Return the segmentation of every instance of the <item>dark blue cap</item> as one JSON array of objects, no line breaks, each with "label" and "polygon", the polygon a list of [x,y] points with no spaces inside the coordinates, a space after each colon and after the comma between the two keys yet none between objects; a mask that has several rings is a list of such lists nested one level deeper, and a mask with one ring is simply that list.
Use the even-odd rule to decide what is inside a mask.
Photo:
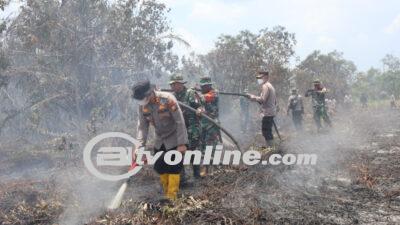
[{"label": "dark blue cap", "polygon": [[143,80],[145,81],[140,81],[133,85],[132,90],[132,97],[137,100],[141,100],[150,95],[153,90],[154,90],[155,86],[151,84],[149,80]]}]

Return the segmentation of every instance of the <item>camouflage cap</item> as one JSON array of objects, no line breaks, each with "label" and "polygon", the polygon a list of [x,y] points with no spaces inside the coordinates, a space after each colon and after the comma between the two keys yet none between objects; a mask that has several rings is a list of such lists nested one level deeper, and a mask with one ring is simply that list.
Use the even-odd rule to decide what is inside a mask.
[{"label": "camouflage cap", "polygon": [[205,76],[201,78],[200,81],[200,86],[208,85],[212,85],[213,84],[210,77],[206,76]]},{"label": "camouflage cap", "polygon": [[170,77],[170,81],[169,84],[177,83],[181,83],[184,84],[188,82],[184,81],[183,76],[179,74],[175,74]]}]

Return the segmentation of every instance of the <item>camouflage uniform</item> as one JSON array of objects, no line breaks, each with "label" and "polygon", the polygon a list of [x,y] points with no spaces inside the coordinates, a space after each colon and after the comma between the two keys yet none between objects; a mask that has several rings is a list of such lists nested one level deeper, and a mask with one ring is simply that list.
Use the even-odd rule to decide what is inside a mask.
[{"label": "camouflage uniform", "polygon": [[[219,128],[203,117],[201,121],[202,133],[203,150],[207,146],[217,146],[218,142],[222,142],[221,132]],[[219,118],[219,109],[218,105],[219,99],[218,92],[212,88],[207,92],[203,94],[203,98],[204,102],[205,114],[218,122]],[[212,85],[210,77],[203,77],[200,82],[200,86],[208,85]]]},{"label": "camouflage uniform", "polygon": [[[331,126],[331,122],[327,112],[326,104],[325,99],[325,95],[327,91],[324,87],[320,90],[314,89],[306,91],[305,97],[309,97],[310,96],[312,97],[313,115],[315,121],[318,129],[319,131],[321,128],[321,118],[330,126]],[[320,82],[318,81],[314,81],[314,84],[320,84]]]},{"label": "camouflage uniform", "polygon": [[[188,150],[201,150],[201,130],[200,117],[195,113],[184,108],[182,108],[184,118],[188,136],[189,142],[188,146]],[[195,109],[199,109],[203,106],[203,102],[201,97],[194,88],[188,88],[184,87],[183,91],[173,92],[177,100]],[[182,84],[186,83],[180,75],[175,75],[170,78],[170,85],[171,85],[177,82]],[[193,174],[196,179],[200,176],[200,167],[197,165],[193,165]],[[181,178],[183,185],[186,181],[185,171],[183,167],[181,174]]]},{"label": "camouflage uniform", "polygon": [[[187,110],[183,108],[184,109],[182,109],[188,134],[189,142],[189,150],[198,150],[196,149],[200,144],[200,139],[201,131],[200,120],[198,116],[194,112]],[[179,101],[186,104],[195,109],[202,107],[202,101],[200,95],[196,92],[194,88],[188,88],[184,87],[186,88],[182,91],[178,93],[174,93],[174,94],[178,101]]]}]

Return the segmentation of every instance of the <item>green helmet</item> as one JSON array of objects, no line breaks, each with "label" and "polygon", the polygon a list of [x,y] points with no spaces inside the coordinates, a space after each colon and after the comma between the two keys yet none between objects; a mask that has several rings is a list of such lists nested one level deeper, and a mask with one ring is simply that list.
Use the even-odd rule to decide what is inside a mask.
[{"label": "green helmet", "polygon": [[172,75],[170,78],[170,80],[169,84],[178,83],[186,84],[185,83],[187,82],[183,79],[182,75],[176,74]]},{"label": "green helmet", "polygon": [[212,85],[213,84],[210,77],[206,76],[204,78],[203,76],[200,80],[200,86],[208,85]]}]

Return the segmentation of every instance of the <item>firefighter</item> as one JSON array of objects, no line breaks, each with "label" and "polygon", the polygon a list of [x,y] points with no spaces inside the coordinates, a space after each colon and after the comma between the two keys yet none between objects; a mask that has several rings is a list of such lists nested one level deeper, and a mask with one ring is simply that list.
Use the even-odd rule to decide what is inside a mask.
[{"label": "firefighter", "polygon": [[[171,94],[166,92],[155,91],[155,86],[151,84],[148,80],[144,80],[135,84],[132,89],[133,97],[139,105],[138,113],[139,119],[137,130],[137,138],[143,147],[146,145],[150,125],[154,126],[155,130],[155,143],[154,147],[155,153],[162,151],[162,155],[157,160],[154,165],[154,168],[159,175],[164,194],[168,200],[176,200],[178,191],[179,191],[180,175],[183,165],[182,159],[177,165],[169,165],[164,161],[164,156],[167,151],[176,150],[181,153],[185,152],[187,148],[188,140],[187,132],[183,115],[175,97]],[[174,155],[171,159],[174,160]]]},{"label": "firefighter", "polygon": [[321,117],[330,128],[331,126],[331,122],[327,112],[325,98],[327,91],[327,89],[323,87],[320,81],[316,79],[313,83],[314,85],[314,89],[307,90],[305,97],[312,97],[313,115],[313,117],[317,126],[318,131],[320,131],[322,127],[321,124]]},{"label": "firefighter", "polygon": [[[213,84],[210,77],[206,76],[200,79],[200,85],[202,96],[204,103],[204,113],[211,118],[218,122],[219,120],[219,105],[218,107],[219,99],[218,92],[213,88]],[[214,150],[218,143],[222,143],[222,138],[220,128],[215,125],[207,120],[203,118],[201,121],[202,137],[201,135],[202,141],[202,150],[205,150],[206,146],[212,146]],[[206,167],[204,171],[204,168],[201,173],[203,177],[208,173],[210,173],[210,167]]]},{"label": "firefighter", "polygon": [[274,123],[274,118],[277,112],[276,95],[275,89],[269,81],[269,71],[261,71],[257,73],[256,78],[261,90],[260,92],[260,96],[253,95],[249,95],[250,100],[260,103],[260,109],[262,116],[262,133],[267,143],[268,147],[272,147],[274,146],[272,130],[272,127]]},{"label": "firefighter", "polygon": [[[185,86],[186,82],[181,75],[176,74],[172,76],[171,75],[169,83],[177,100],[199,111],[197,114],[188,110],[182,109],[188,135],[189,142],[188,146],[189,150],[200,150],[201,136],[201,127],[199,114],[204,111],[203,106],[203,102],[201,97],[194,88],[188,88]],[[200,165],[192,165],[194,178],[200,178]],[[186,182],[185,171],[184,167],[181,174],[181,182],[184,186]]]},{"label": "firefighter", "polygon": [[301,131],[303,129],[302,124],[303,117],[304,111],[303,100],[301,96],[300,94],[299,96],[297,89],[294,89],[290,92],[292,93],[288,100],[287,114],[288,116],[291,109],[292,111],[292,119],[294,124],[297,131]]}]

